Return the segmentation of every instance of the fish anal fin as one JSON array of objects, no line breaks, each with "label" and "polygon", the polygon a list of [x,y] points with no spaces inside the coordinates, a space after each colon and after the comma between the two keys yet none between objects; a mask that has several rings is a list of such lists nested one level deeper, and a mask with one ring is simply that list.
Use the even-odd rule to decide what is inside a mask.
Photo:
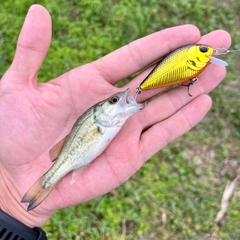
[{"label": "fish anal fin", "polygon": [[29,203],[27,210],[28,211],[29,211],[35,208],[41,203],[43,202],[45,198],[49,195],[52,190],[53,190],[54,186],[48,188],[44,188],[43,185],[43,180],[44,176],[42,176],[30,189],[26,192],[21,201],[21,203]]},{"label": "fish anal fin", "polygon": [[60,154],[66,140],[66,137],[64,138],[54,146],[53,147],[50,151],[49,154],[52,161],[55,161]]},{"label": "fish anal fin", "polygon": [[70,185],[74,184],[75,182],[87,166],[86,164],[85,166],[78,168],[72,171],[72,176],[71,180]]}]

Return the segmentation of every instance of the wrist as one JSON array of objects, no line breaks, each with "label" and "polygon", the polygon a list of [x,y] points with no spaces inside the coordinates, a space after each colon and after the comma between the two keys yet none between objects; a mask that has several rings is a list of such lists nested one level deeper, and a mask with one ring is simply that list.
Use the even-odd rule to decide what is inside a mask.
[{"label": "wrist", "polygon": [[1,239],[5,240],[14,239],[34,240],[47,240],[46,233],[42,230],[39,228],[31,228],[25,225],[6,213],[0,209],[0,235]]}]

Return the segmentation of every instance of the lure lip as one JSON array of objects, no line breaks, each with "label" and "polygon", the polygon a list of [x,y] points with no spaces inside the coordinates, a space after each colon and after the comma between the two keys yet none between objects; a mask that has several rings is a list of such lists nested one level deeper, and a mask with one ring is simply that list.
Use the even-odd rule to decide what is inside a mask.
[{"label": "lure lip", "polygon": [[221,59],[213,57],[214,56],[209,56],[210,60],[211,63],[223,66],[228,66],[228,63]]}]

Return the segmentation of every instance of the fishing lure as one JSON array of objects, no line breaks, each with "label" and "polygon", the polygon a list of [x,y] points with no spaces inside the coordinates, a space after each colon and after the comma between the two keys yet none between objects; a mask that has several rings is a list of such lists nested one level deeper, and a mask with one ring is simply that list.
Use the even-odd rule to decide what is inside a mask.
[{"label": "fishing lure", "polygon": [[[224,61],[212,56],[228,53],[225,51],[232,51],[234,50],[219,49],[215,49],[209,45],[201,44],[195,44],[191,45],[188,45],[178,48],[168,55],[161,60],[141,83],[136,89],[136,93],[135,100],[141,92],[142,90],[146,90],[174,85],[177,84],[188,87],[188,93],[190,97],[191,95],[189,90],[190,86],[194,84],[198,79],[198,75],[202,73],[210,63],[226,66],[229,65]],[[182,85],[182,83],[186,82],[189,81],[188,85]]]}]

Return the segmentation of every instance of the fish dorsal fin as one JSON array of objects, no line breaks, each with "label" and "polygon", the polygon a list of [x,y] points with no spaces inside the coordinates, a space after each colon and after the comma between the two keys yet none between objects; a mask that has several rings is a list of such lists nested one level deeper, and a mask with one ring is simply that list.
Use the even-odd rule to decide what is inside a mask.
[{"label": "fish dorsal fin", "polygon": [[52,148],[49,153],[50,157],[53,163],[54,160],[55,161],[60,154],[64,144],[66,140],[66,137],[64,138],[54,146]]}]

